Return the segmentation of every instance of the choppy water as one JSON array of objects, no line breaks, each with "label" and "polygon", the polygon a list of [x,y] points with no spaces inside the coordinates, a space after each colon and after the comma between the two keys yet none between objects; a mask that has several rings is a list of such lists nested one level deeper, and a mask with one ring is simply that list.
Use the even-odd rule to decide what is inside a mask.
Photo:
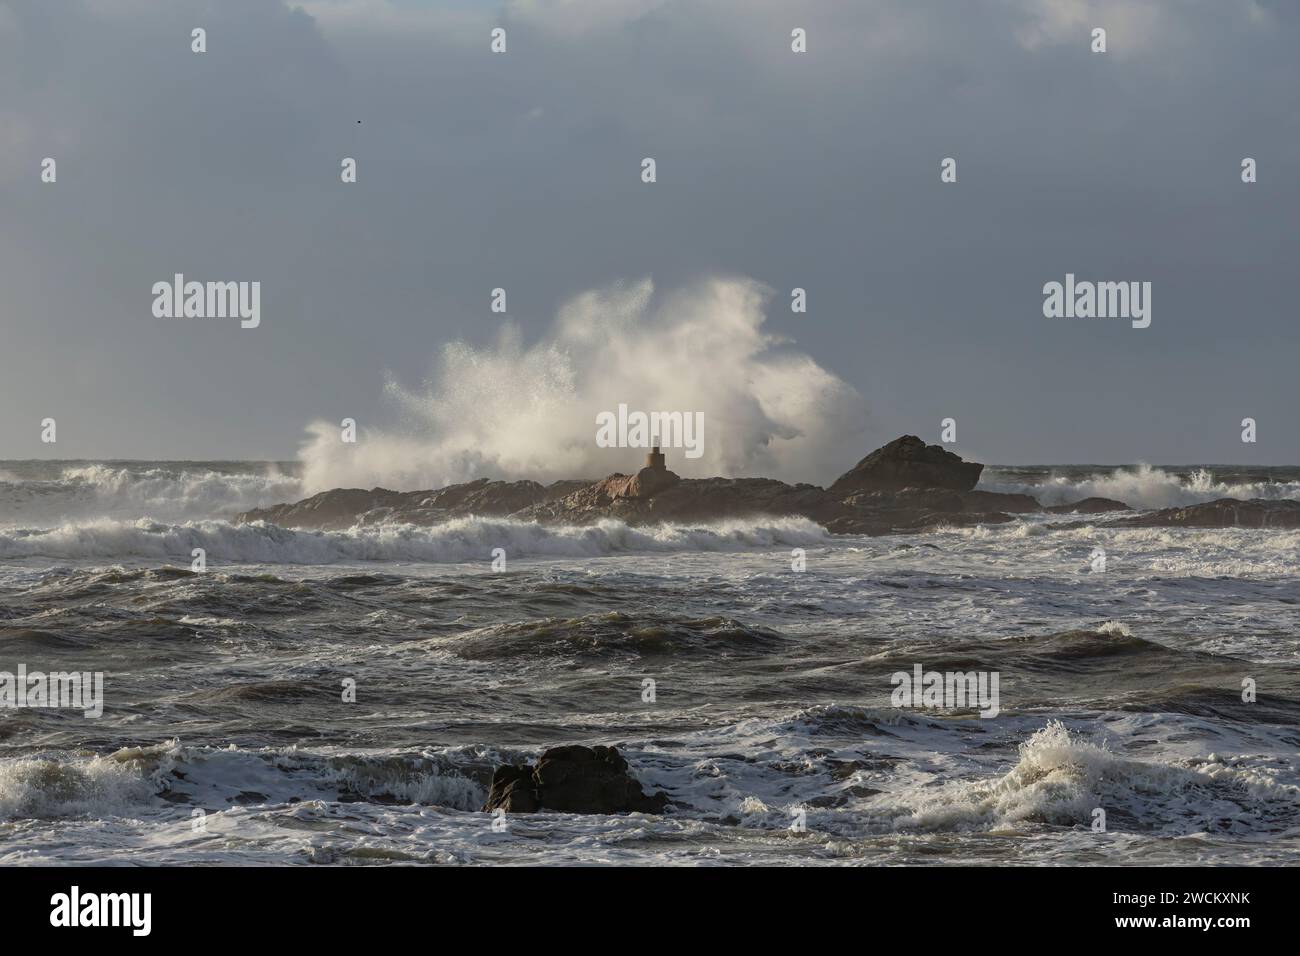
[{"label": "choppy water", "polygon": [[[1300,531],[1052,529],[1038,516],[1005,525],[892,538],[837,538],[800,519],[734,522],[708,527],[550,529],[493,519],[326,534],[229,525],[231,513],[297,496],[293,468],[239,463],[0,463],[0,669],[104,671],[104,716],[49,709],[0,710],[0,862],[323,862],[1286,863],[1300,860],[1300,586]],[[676,805],[663,817],[514,816],[503,834],[479,811],[491,767],[563,742],[617,743],[643,783],[668,790]],[[1300,469],[989,469],[981,488],[1034,491],[1049,501],[1102,493],[1145,508],[1234,494],[1300,498]],[[891,673],[923,669],[998,672],[1001,713],[891,707]],[[193,546],[207,549],[208,572],[188,571]],[[491,548],[507,549],[506,571],[490,570]],[[1256,681],[1258,701],[1242,702],[1243,679]],[[340,700],[345,680],[356,680],[356,704]],[[806,551],[806,571],[792,571],[792,548]],[[1106,811],[1106,833],[1092,832],[1095,808]],[[1106,571],[1092,570],[1096,547],[1106,551]]]}]

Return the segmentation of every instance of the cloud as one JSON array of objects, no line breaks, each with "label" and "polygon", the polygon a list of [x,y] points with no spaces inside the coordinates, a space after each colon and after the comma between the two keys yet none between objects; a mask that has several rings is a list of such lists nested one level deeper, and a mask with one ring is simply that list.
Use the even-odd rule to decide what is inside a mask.
[{"label": "cloud", "polygon": [[[1016,39],[1027,50],[1033,51],[1076,44],[1081,51],[1089,49],[1092,28],[1106,28],[1108,53],[1122,59],[1148,55],[1157,46],[1175,36],[1183,41],[1197,34],[1197,15],[1212,9],[1242,24],[1264,25],[1269,19],[1265,10],[1254,0],[1189,0],[1176,4],[1168,0],[1011,0],[1016,21],[1012,27]],[[1212,41],[1213,37],[1199,30],[1201,42]]]},{"label": "cloud", "polygon": [[[0,0],[0,272],[6,336],[0,367],[10,407],[0,431],[10,456],[290,456],[307,420],[385,422],[384,369],[415,395],[427,361],[450,341],[494,353],[503,319],[486,309],[491,288],[507,287],[521,353],[555,340],[558,306],[621,277],[653,274],[660,290],[694,289],[701,276],[741,276],[777,291],[761,333],[795,339],[806,362],[865,393],[887,439],[904,430],[932,437],[940,419],[962,409],[960,434],[991,458],[1239,457],[1236,430],[1206,423],[1259,417],[1276,449],[1300,448],[1300,421],[1289,415],[1289,254],[1300,181],[1300,132],[1287,92],[1296,86],[1297,7],[1244,0],[879,2],[743,0],[531,4],[398,0]],[[1145,340],[1043,321],[1038,289],[1069,271],[1098,278],[1153,279],[1160,308]],[[201,280],[261,280],[264,323],[255,332],[152,319],[150,286],[178,271]],[[30,422],[59,417],[60,448],[42,446]],[[751,374],[792,378],[777,347]],[[1242,155],[1260,160],[1260,183],[1244,188],[1236,176]],[[1111,54],[1087,52],[1093,18],[1108,28]],[[958,158],[959,183],[940,188],[938,159]],[[782,307],[794,285],[809,289],[806,316]],[[490,54],[488,30],[509,27],[510,54]],[[41,157],[59,160],[58,186],[39,183]],[[190,53],[189,29],[208,27],[209,53]],[[341,157],[358,159],[359,183],[339,184]],[[792,26],[808,29],[809,53],[790,53]],[[659,183],[640,183],[639,161],[657,158]],[[765,390],[793,405],[818,389]],[[648,322],[672,296],[659,291],[643,317]],[[713,322],[753,310],[717,306]],[[1060,375],[1066,357],[1089,374]],[[762,424],[756,443],[781,433]]]}]

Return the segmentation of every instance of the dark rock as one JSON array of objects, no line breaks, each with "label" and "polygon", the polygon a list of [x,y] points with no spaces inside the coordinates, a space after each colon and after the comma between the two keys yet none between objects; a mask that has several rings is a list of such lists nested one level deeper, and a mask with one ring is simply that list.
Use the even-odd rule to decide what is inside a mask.
[{"label": "dark rock", "polygon": [[954,513],[930,512],[913,513],[905,512],[900,514],[893,524],[893,531],[909,533],[931,530],[944,527],[971,527],[984,524],[994,524],[1007,523],[1015,520],[1011,515],[1001,512],[986,512],[965,511]]},{"label": "dark rock", "polygon": [[[637,524],[677,521],[688,522],[765,515],[778,516],[799,515],[821,522],[851,513],[852,509],[824,490],[808,484],[790,485],[773,479],[757,478],[729,479],[725,478],[679,479],[671,473],[644,469],[636,476],[613,475],[556,501],[540,503],[513,515],[519,519],[585,524],[611,517]],[[650,482],[637,482],[644,475]]]},{"label": "dark rock", "polygon": [[560,499],[581,489],[596,483],[596,479],[562,479],[549,484],[545,489],[547,501]]},{"label": "dark rock", "polygon": [[488,811],[502,809],[509,813],[536,812],[540,807],[532,775],[532,767],[526,766],[502,765],[496,769],[492,776],[489,795],[484,810]]},{"label": "dark rock", "polygon": [[1010,513],[1036,513],[1044,510],[1038,500],[1030,495],[1011,493],[1003,493],[975,490],[962,495],[962,510],[978,512],[996,511]]},{"label": "dark rock", "polygon": [[662,791],[653,797],[646,796],[638,782],[629,774],[626,762],[614,747],[567,746],[551,749],[543,753],[533,774],[544,807],[561,812],[588,813],[661,812],[669,799]]},{"label": "dark rock", "polygon": [[359,523],[368,524],[386,521],[426,524],[469,515],[506,516],[537,503],[558,499],[590,483],[585,481],[559,481],[547,487],[533,481],[494,481],[484,478],[432,491],[397,492],[379,488],[368,491],[360,489],[337,489],[321,493],[299,502],[248,511],[235,516],[236,522],[266,521],[282,527],[327,530],[345,529]]},{"label": "dark rock", "polygon": [[418,507],[461,513],[470,513],[484,515],[506,515],[545,498],[546,490],[540,483],[528,480],[509,482],[479,479],[470,482],[451,486],[425,494]]},{"label": "dark rock", "polygon": [[1288,529],[1300,528],[1300,501],[1285,499],[1280,500],[1260,499],[1244,500],[1225,498],[1211,502],[1176,508],[1165,509],[1115,521],[1111,526],[1130,527],[1234,527]]},{"label": "dark rock", "polygon": [[976,513],[1000,512],[1019,513],[1035,513],[1043,510],[1038,500],[1028,495],[978,491],[962,492],[941,488],[909,488],[893,492],[859,492],[840,499],[845,505],[855,508],[866,508],[947,513],[971,512]]},{"label": "dark rock", "polygon": [[966,493],[975,487],[983,468],[981,463],[967,462],[938,445],[927,445],[915,436],[903,436],[874,451],[838,479],[829,489],[830,493],[845,496],[858,492],[897,491],[906,488],[943,488]]},{"label": "dark rock", "polygon": [[896,509],[948,513],[955,513],[965,510],[963,495],[955,491],[939,488],[905,488],[892,495],[891,507]]},{"label": "dark rock", "polygon": [[636,525],[675,522],[701,523],[725,519],[798,516],[814,521],[834,533],[874,535],[915,532],[943,524],[963,525],[1009,521],[1008,512],[1039,511],[1038,503],[1027,496],[972,492],[983,465],[967,462],[937,446],[927,446],[914,436],[905,436],[873,452],[828,490],[809,484],[790,484],[769,478],[726,478],[682,479],[664,468],[656,455],[635,475],[614,474],[597,481],[560,481],[546,487],[532,481],[501,482],[481,479],[433,491],[396,492],[385,489],[338,489],[297,502],[244,512],[236,521],[263,520],[283,527],[333,529],[384,522],[401,522],[427,526],[465,515],[506,516],[523,521],[585,525],[612,518]]},{"label": "dark rock", "polygon": [[649,503],[649,517],[656,521],[698,521],[759,515],[785,516],[796,515],[819,521],[846,512],[843,505],[835,496],[811,484],[790,485],[773,479],[759,478],[710,478],[683,482],[655,496]]},{"label": "dark rock", "polygon": [[629,773],[626,761],[614,747],[572,745],[548,749],[541,756],[536,766],[501,766],[495,771],[484,811],[503,809],[511,813],[543,811],[608,814],[639,812],[660,814],[668,802],[668,795],[660,791],[651,796],[646,795],[639,784]]},{"label": "dark rock", "polygon": [[828,531],[835,534],[846,534],[876,536],[896,534],[910,534],[928,531],[943,527],[968,527],[977,525],[1006,523],[1014,520],[1010,515],[999,512],[956,512],[889,510],[877,511],[860,510],[823,522]]},{"label": "dark rock", "polygon": [[261,520],[284,527],[298,527],[320,529],[341,529],[351,527],[360,515],[377,508],[391,507],[400,502],[404,494],[379,487],[368,491],[363,489],[333,489],[291,504],[282,504],[241,513],[236,516],[235,522],[246,523]]},{"label": "dark rock", "polygon": [[1045,511],[1055,514],[1093,514],[1131,510],[1127,505],[1119,501],[1102,497],[1089,497],[1076,502],[1046,507]]}]

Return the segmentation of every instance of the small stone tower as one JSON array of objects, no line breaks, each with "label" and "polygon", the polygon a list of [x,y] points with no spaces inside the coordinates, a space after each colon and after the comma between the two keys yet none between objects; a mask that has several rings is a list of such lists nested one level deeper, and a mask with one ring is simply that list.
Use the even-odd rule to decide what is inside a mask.
[{"label": "small stone tower", "polygon": [[651,451],[647,454],[645,467],[657,471],[666,471],[665,457],[660,451],[658,446],[654,446]]}]

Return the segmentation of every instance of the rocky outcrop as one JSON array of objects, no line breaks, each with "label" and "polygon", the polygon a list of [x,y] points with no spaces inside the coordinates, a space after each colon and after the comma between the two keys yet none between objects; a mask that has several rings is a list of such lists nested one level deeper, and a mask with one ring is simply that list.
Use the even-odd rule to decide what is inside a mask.
[{"label": "rocky outcrop", "polygon": [[598,495],[602,495],[612,501],[619,498],[638,499],[648,499],[680,482],[679,476],[668,470],[644,466],[637,474],[630,476],[614,474],[596,483]]},{"label": "rocky outcrop", "polygon": [[662,791],[648,796],[628,770],[628,764],[615,747],[571,745],[548,749],[543,753],[535,766],[500,766],[494,773],[484,811],[502,809],[509,813],[525,813],[541,811],[596,814],[661,813],[670,799]]},{"label": "rocky outcrop", "polygon": [[1116,500],[1102,497],[1089,497],[1076,502],[1046,507],[1044,511],[1054,514],[1094,514],[1132,510],[1124,503]]},{"label": "rocky outcrop", "polygon": [[507,516],[537,503],[561,497],[590,484],[587,480],[558,481],[548,486],[526,480],[511,482],[478,479],[432,491],[397,492],[384,489],[334,489],[297,502],[248,511],[236,516],[235,522],[265,521],[282,527],[339,530],[358,524],[370,524],[387,521],[427,524],[468,515]]},{"label": "rocky outcrop", "polygon": [[908,488],[947,489],[963,492],[971,491],[978,482],[983,467],[981,463],[968,462],[937,445],[926,445],[919,437],[909,435],[898,438],[868,455],[830,486],[829,492],[842,496],[864,492],[893,492]]},{"label": "rocky outcrop", "polygon": [[[335,529],[381,522],[407,522],[424,526],[467,515],[500,516],[522,521],[582,525],[613,518],[634,525],[707,522],[739,518],[802,516],[836,534],[875,535],[924,532],[938,527],[1004,523],[1017,514],[1096,515],[1132,510],[1123,502],[1099,497],[1043,508],[1033,496],[974,490],[983,466],[905,435],[876,450],[827,489],[764,478],[684,479],[663,467],[662,455],[651,455],[651,463],[633,475],[614,474],[598,481],[580,480],[559,481],[547,486],[531,481],[473,481],[433,491],[397,492],[385,489],[337,489],[297,502],[242,513],[236,521],[265,521],[290,528]],[[1108,520],[1111,527],[1215,527],[1300,528],[1300,502],[1289,500],[1220,500]]]},{"label": "rocky outcrop", "polygon": [[402,493],[380,488],[368,490],[361,489],[334,489],[291,504],[282,504],[241,513],[234,518],[236,522],[243,523],[261,520],[288,528],[307,528],[328,530],[348,528],[355,524],[358,516],[378,508],[390,507],[407,497]]},{"label": "rocky outcrop", "polygon": [[963,510],[963,497],[961,493],[946,489],[906,488],[896,492],[862,492],[849,495],[841,499],[844,504],[856,509],[903,511],[922,511],[944,513],[955,513]]},{"label": "rocky outcrop", "polygon": [[506,516],[519,520],[582,525],[612,518],[636,525],[666,522],[697,523],[736,518],[802,516],[834,532],[873,535],[925,530],[942,524],[963,525],[1010,520],[1007,513],[1039,511],[1038,503],[1028,496],[971,491],[983,465],[966,462],[937,446],[926,446],[915,438],[907,435],[874,452],[829,489],[762,478],[684,479],[663,467],[662,456],[652,455],[650,463],[634,475],[614,474],[598,481],[560,481],[547,486],[531,481],[504,482],[481,479],[433,491],[396,492],[385,489],[338,489],[300,501],[238,514],[236,521],[266,521],[286,528],[337,529],[382,522],[404,522],[426,526],[465,515]]},{"label": "rocky outcrop", "polygon": [[1129,527],[1183,527],[1214,528],[1231,527],[1289,529],[1300,528],[1300,501],[1259,499],[1244,500],[1225,498],[1211,502],[1176,508],[1165,509],[1115,521],[1112,526]]},{"label": "rocky outcrop", "polygon": [[782,516],[799,515],[821,522],[853,511],[835,496],[818,487],[807,484],[790,485],[773,479],[743,478],[676,479],[666,487],[644,496],[620,493],[630,478],[616,474],[563,498],[531,507],[514,516],[523,520],[556,521],[581,524],[612,517],[635,524],[700,521],[761,515]]}]

